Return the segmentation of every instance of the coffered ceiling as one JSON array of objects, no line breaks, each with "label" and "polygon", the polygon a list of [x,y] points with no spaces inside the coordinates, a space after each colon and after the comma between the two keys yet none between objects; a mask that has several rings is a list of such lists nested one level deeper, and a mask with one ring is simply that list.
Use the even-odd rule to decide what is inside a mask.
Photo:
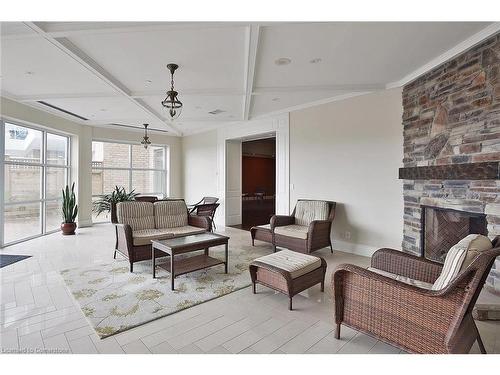
[{"label": "coffered ceiling", "polygon": [[[143,123],[150,123],[152,129],[168,130],[172,135],[185,135],[264,115],[400,85],[414,78],[427,66],[438,63],[500,29],[498,25],[481,22],[463,23],[345,23],[239,23],[39,22],[3,22],[1,26],[1,95],[86,124],[100,126],[126,125],[141,128]],[[180,67],[175,75],[175,86],[184,105],[181,117],[172,124],[160,103],[164,98],[170,79],[166,64],[176,62]],[[78,116],[59,111],[55,107]]]}]

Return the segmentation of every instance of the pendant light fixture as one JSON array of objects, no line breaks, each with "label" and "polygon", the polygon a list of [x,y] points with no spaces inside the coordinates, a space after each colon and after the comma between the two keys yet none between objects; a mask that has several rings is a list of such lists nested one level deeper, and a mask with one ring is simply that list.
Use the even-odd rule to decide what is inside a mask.
[{"label": "pendant light fixture", "polygon": [[177,119],[180,115],[182,111],[182,104],[177,97],[178,93],[174,88],[174,81],[173,77],[175,72],[178,68],[178,64],[171,63],[167,65],[167,67],[171,74],[171,86],[170,90],[166,92],[167,97],[160,103],[168,110],[168,114],[171,120]]},{"label": "pendant light fixture", "polygon": [[147,130],[149,124],[143,124],[145,132],[142,140],[141,143],[144,147],[146,150],[151,143],[151,142],[148,135]]}]

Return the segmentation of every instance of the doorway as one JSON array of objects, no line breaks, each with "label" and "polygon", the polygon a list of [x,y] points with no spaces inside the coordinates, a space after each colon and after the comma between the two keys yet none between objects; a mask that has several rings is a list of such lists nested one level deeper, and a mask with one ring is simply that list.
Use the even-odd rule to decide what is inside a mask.
[{"label": "doorway", "polygon": [[242,184],[242,143],[262,139],[273,138],[275,143],[275,214],[289,215],[289,114],[284,114],[275,116],[252,120],[218,130],[217,135],[217,147],[218,163],[217,167],[218,185],[218,195],[220,202],[219,212],[215,219],[219,226],[234,226],[241,227],[243,222],[242,217],[242,197],[243,193]]},{"label": "doorway", "polygon": [[243,141],[241,147],[241,155],[242,207],[242,216],[241,229],[249,230],[253,226],[265,224],[269,223],[270,219],[276,212],[276,137],[257,139],[255,140]]}]

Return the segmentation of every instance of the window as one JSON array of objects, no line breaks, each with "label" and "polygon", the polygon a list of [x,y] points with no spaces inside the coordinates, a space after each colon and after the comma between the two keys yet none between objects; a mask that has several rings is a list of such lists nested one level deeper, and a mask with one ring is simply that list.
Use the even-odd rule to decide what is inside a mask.
[{"label": "window", "polygon": [[[116,186],[124,187],[128,193],[132,190],[143,195],[152,195],[163,196],[168,195],[167,182],[168,175],[167,170],[167,149],[163,146],[149,146],[146,150],[142,145],[96,141],[92,141],[92,191],[93,201],[97,200],[102,195],[111,193]],[[94,223],[110,219],[102,214],[98,217],[93,217]]]},{"label": "window", "polygon": [[57,230],[61,222],[61,190],[70,181],[69,144],[69,137],[12,123],[2,122],[4,127],[3,138],[4,155],[3,160],[3,177],[4,193],[2,201],[2,207],[0,239],[1,245],[14,243]]}]

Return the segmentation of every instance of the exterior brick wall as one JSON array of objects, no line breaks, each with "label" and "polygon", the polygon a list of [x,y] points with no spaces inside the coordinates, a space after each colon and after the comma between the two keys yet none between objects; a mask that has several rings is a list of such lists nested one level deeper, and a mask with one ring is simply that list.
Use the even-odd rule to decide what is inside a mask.
[{"label": "exterior brick wall", "polygon": [[[404,87],[403,91],[404,167],[477,162],[500,160],[500,34],[496,34],[478,45],[430,71]],[[482,181],[404,180],[404,234],[402,247],[406,251],[420,254],[421,204],[487,214],[489,237],[500,235],[500,181]],[[488,285],[500,291],[500,268],[495,268],[491,273],[487,281]],[[496,266],[500,265],[497,259]]]}]

